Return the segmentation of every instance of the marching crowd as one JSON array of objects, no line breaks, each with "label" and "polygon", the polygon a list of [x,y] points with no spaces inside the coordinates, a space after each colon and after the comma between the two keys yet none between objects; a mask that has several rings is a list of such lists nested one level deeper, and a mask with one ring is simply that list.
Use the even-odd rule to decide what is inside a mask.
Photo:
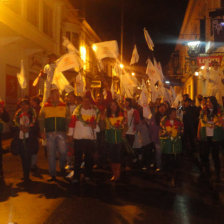
[{"label": "marching crowd", "polygon": [[[146,171],[152,169],[157,173],[164,172],[171,183],[175,184],[183,155],[190,158],[202,178],[208,179],[212,178],[219,182],[221,181],[221,165],[220,154],[223,149],[224,131],[224,117],[222,109],[214,96],[208,97],[198,96],[199,105],[196,106],[186,93],[177,108],[171,107],[169,102],[161,102],[160,98],[149,105],[151,115],[147,118],[143,116],[143,109],[134,99],[128,98],[121,100],[112,99],[111,91],[107,90],[106,97],[100,94],[94,101],[89,91],[82,97],[76,96],[72,91],[62,98],[56,86],[50,85],[48,101],[40,105],[43,99],[39,96],[30,98],[26,97],[21,99],[18,103],[18,108],[10,124],[13,139],[11,145],[11,152],[20,155],[22,163],[24,182],[30,182],[30,171],[37,169],[37,163],[38,151],[41,144],[45,147],[49,166],[49,182],[56,181],[57,176],[56,167],[57,158],[59,159],[61,175],[68,179],[73,183],[79,183],[81,173],[86,181],[91,181],[93,174],[93,166],[104,168],[110,165],[111,175],[110,181],[115,182],[120,181],[122,172],[127,172],[131,169],[140,169]],[[0,129],[2,133],[3,122],[10,122],[9,115],[2,101],[0,107]],[[3,181],[2,155],[3,151],[1,146],[0,155],[0,176]],[[210,159],[210,153],[214,163],[215,172],[211,172]],[[68,175],[68,166],[72,172]]]}]

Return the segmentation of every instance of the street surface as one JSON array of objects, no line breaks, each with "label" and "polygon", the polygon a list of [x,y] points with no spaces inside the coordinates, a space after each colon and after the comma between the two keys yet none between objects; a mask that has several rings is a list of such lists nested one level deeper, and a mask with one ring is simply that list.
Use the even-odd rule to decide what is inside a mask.
[{"label": "street surface", "polygon": [[31,176],[32,182],[26,186],[22,183],[22,170],[20,158],[7,153],[4,156],[5,186],[0,186],[0,224],[6,224],[10,222],[21,224],[90,224],[94,223],[101,224],[224,224],[224,184],[211,184],[198,182],[197,178],[197,174],[190,172],[191,168],[188,161],[184,161],[181,176],[180,184],[175,188],[171,187],[162,175],[156,175],[148,171],[133,171],[124,178],[124,181],[115,185],[108,182],[110,175],[109,171],[99,170],[95,170],[94,175],[94,181],[91,183],[82,183],[76,186],[70,184],[61,177],[58,177],[57,183],[48,183],[48,169],[47,161],[44,155],[43,148],[39,152],[38,165],[40,170]]}]

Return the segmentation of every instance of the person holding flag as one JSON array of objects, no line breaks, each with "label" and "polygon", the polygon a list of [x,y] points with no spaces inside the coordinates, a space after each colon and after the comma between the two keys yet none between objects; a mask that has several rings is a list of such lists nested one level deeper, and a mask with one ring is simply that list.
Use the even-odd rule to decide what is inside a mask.
[{"label": "person holding flag", "polygon": [[56,54],[49,54],[48,57],[48,64],[45,65],[43,70],[41,70],[38,76],[35,81],[34,80],[33,86],[36,86],[39,82],[41,78],[44,79],[44,87],[43,100],[43,104],[47,102],[50,95],[51,84],[52,84],[53,79],[56,67],[56,62],[57,58]]}]

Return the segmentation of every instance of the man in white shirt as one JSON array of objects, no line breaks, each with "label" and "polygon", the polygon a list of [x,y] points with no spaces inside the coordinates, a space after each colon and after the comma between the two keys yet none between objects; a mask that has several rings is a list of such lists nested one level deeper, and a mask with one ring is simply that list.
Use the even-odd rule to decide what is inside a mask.
[{"label": "man in white shirt", "polygon": [[84,172],[85,176],[85,180],[87,181],[91,178],[93,162],[93,156],[95,145],[96,137],[97,127],[97,121],[98,113],[96,109],[92,104],[90,99],[86,96],[82,98],[82,103],[78,106],[76,108],[73,113],[69,127],[68,136],[70,136],[70,142],[73,138],[74,142],[75,155],[74,176],[73,183],[78,183],[80,176],[80,167],[83,161],[83,153],[85,156],[85,168]]}]

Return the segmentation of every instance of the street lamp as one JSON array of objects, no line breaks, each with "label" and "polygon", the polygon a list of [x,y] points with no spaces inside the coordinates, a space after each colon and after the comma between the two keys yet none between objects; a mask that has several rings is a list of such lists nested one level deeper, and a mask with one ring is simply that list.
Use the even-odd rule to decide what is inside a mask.
[{"label": "street lamp", "polygon": [[188,53],[190,57],[196,57],[200,52],[201,41],[195,40],[196,41],[191,41],[187,42],[187,43],[188,49],[189,47]]},{"label": "street lamp", "polygon": [[93,51],[96,52],[97,51],[97,47],[94,43],[92,46]]},{"label": "street lamp", "polygon": [[195,72],[195,76],[199,76],[199,72]]},{"label": "street lamp", "polygon": [[169,82],[171,81],[167,80],[164,82],[168,85],[171,83]]},{"label": "street lamp", "polygon": [[130,74],[133,76],[135,76],[135,73],[133,72]]},{"label": "street lamp", "polygon": [[123,69],[124,67],[124,65],[122,64],[120,64],[120,68]]}]

